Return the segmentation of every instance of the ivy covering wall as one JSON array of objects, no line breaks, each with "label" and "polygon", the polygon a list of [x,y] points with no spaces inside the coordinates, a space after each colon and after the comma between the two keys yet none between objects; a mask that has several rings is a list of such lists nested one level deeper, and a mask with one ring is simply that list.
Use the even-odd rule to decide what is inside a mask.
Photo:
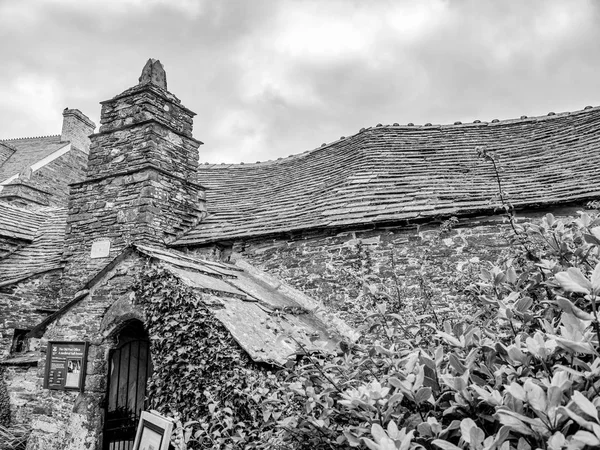
[{"label": "ivy covering wall", "polygon": [[248,443],[256,441],[265,430],[261,430],[263,395],[270,391],[267,387],[275,377],[269,368],[254,363],[233,339],[228,331],[213,315],[203,302],[202,294],[186,286],[177,278],[164,269],[150,266],[144,271],[135,287],[137,302],[143,306],[146,318],[146,326],[150,334],[153,374],[149,383],[149,394],[150,408],[177,419],[179,432],[185,427],[187,435],[176,438],[175,444],[186,441],[189,448],[219,448],[224,441],[238,440]]}]

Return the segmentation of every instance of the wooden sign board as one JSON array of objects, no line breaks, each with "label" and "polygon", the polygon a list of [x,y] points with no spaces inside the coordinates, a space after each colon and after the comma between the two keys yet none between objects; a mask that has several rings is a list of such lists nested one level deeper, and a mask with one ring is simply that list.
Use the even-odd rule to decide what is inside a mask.
[{"label": "wooden sign board", "polygon": [[58,341],[50,341],[48,344],[44,382],[44,388],[58,390],[78,390],[83,392],[84,388],[85,376],[87,362],[88,342]]},{"label": "wooden sign board", "polygon": [[143,411],[140,420],[136,434],[133,450],[168,450],[173,429],[173,422],[172,420],[152,412]]}]

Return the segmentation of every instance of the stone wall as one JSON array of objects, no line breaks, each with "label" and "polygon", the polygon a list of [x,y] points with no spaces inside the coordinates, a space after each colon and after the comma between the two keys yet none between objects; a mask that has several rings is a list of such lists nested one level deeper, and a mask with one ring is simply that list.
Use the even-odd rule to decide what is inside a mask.
[{"label": "stone wall", "polygon": [[[138,256],[131,256],[110,272],[90,290],[89,294],[48,327],[40,343],[41,355],[36,373],[37,396],[30,404],[33,431],[28,444],[28,450],[65,450],[100,449],[101,430],[108,368],[108,353],[115,344],[113,340],[114,333],[129,319],[142,319],[142,312],[132,304],[129,293],[142,263]],[[89,341],[88,361],[84,392],[49,390],[42,388],[48,342],[57,340]]]},{"label": "stone wall", "polygon": [[39,394],[37,366],[32,366],[27,363],[22,365],[8,365],[4,368],[4,378],[9,393],[11,410],[11,423],[15,424],[28,423],[35,410],[35,404]]},{"label": "stone wall", "polygon": [[[166,180],[163,175],[154,168],[104,179],[95,183],[83,183],[73,186],[67,219],[65,257],[68,261],[65,283],[65,294],[71,295],[86,281],[131,243],[140,242],[162,246],[167,238],[180,231],[186,225],[186,214],[189,218],[189,209],[193,207],[185,196],[181,195],[182,189],[189,189],[185,181],[176,179]],[[110,255],[104,258],[91,258],[91,249],[94,241],[107,238],[110,242]]]},{"label": "stone wall", "polygon": [[[360,325],[361,319],[375,303],[385,301],[393,308],[415,316],[435,312],[451,314],[463,314],[472,307],[464,302],[469,298],[463,294],[463,289],[474,280],[482,267],[488,262],[494,261],[508,248],[511,231],[501,216],[461,219],[450,231],[442,232],[438,224],[355,231],[344,231],[332,234],[323,232],[308,233],[292,238],[255,239],[236,242],[233,246],[233,257],[243,257],[256,266],[276,276],[335,311],[350,324]],[[212,247],[190,249],[206,257],[227,256],[229,251]],[[558,210],[560,216],[574,216],[577,208]],[[522,215],[537,221],[544,212],[528,212]]]},{"label": "stone wall", "polygon": [[6,356],[10,350],[15,329],[31,329],[47,316],[51,312],[58,309],[61,305],[60,288],[61,271],[57,270],[33,277],[26,280],[0,288],[0,359]]}]

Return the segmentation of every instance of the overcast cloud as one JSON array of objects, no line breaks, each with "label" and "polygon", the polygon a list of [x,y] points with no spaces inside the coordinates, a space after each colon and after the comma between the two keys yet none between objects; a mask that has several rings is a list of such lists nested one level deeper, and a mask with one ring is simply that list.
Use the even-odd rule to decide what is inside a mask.
[{"label": "overcast cloud", "polygon": [[0,139],[60,133],[63,107],[78,108],[98,123],[100,110],[99,103],[136,84],[146,59],[159,58],[167,71],[169,89],[196,113],[195,136],[206,144],[201,147],[200,162],[257,162],[303,152],[378,123],[448,123],[511,118],[577,110],[600,103],[600,3],[592,0],[536,1],[465,1],[243,0],[231,1],[171,0],[0,0],[0,45],[2,60],[0,75]]}]

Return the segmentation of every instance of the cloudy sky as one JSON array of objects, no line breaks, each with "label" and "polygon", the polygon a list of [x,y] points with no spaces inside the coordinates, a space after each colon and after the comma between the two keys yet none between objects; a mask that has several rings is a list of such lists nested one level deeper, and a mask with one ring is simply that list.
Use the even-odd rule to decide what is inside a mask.
[{"label": "cloudy sky", "polygon": [[201,162],[256,162],[303,152],[378,123],[448,123],[511,118],[577,110],[600,103],[600,2],[592,0],[535,1],[433,0],[392,1],[324,0],[0,0],[0,139],[60,133],[63,107],[78,108],[98,123],[100,110],[99,103],[136,84],[146,59],[159,58],[167,71],[169,89],[196,113],[194,136],[206,144],[199,149]]}]

